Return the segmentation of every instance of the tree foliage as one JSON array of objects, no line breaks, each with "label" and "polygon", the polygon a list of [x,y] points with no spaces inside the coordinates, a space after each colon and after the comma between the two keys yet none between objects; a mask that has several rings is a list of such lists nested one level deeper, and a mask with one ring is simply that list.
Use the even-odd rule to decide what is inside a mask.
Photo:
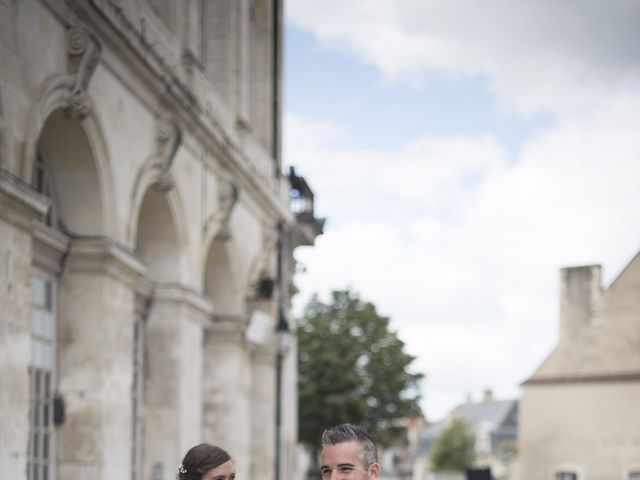
[{"label": "tree foliage", "polygon": [[299,440],[317,452],[322,431],[326,428],[344,422],[364,424],[382,445],[396,429],[399,420],[419,413],[419,383],[423,375],[419,373],[410,373],[409,367],[415,358],[404,351],[404,344],[389,327],[389,319],[378,314],[374,305],[360,299],[358,295],[348,290],[332,292],[330,304],[324,304],[315,295],[307,305],[297,331],[299,354],[298,360],[299,374]]},{"label": "tree foliage", "polygon": [[471,466],[474,458],[474,437],[463,418],[459,416],[454,416],[448,426],[437,437],[430,455],[431,467],[433,471],[441,472],[450,471],[463,471]]}]

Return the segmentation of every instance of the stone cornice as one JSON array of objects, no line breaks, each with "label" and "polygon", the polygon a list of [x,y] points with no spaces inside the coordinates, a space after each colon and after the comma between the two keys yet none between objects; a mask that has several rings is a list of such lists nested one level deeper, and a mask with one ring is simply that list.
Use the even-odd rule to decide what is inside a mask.
[{"label": "stone cornice", "polygon": [[587,383],[601,383],[624,382],[640,382],[640,371],[636,372],[623,372],[603,374],[585,375],[572,375],[548,377],[536,377],[529,379],[522,383],[523,386],[538,385],[582,384]]},{"label": "stone cornice", "polygon": [[110,239],[105,237],[73,237],[69,254],[64,267],[71,272],[98,273],[105,273],[135,288],[136,277],[145,273],[147,269],[132,251]]},{"label": "stone cornice", "polygon": [[32,221],[44,217],[48,209],[49,205],[48,199],[35,191],[32,187],[2,168],[0,168],[0,217],[26,230],[32,230]]},{"label": "stone cornice", "polygon": [[240,181],[240,190],[245,190],[256,199],[257,204],[265,207],[270,214],[289,223],[294,221],[288,209],[288,204],[281,202],[278,193],[279,186],[277,179],[261,174],[254,159],[245,153],[243,148],[225,129],[217,120],[213,112],[208,108],[203,108],[203,102],[190,87],[186,85],[157,46],[149,43],[141,29],[127,16],[122,8],[112,0],[92,0],[88,1],[68,0],[74,11],[100,33],[103,41],[129,60],[128,66],[133,69],[145,86],[154,90],[159,98],[176,112],[177,116],[184,122],[186,130],[199,137],[201,142],[216,153],[215,157]]}]

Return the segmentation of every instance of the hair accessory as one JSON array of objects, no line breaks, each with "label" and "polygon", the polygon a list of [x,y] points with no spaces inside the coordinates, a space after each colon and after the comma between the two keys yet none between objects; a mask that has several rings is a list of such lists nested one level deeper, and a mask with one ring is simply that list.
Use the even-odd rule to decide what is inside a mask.
[{"label": "hair accessory", "polygon": [[181,463],[178,467],[178,472],[181,474],[186,474],[187,472],[187,471],[183,466]]}]

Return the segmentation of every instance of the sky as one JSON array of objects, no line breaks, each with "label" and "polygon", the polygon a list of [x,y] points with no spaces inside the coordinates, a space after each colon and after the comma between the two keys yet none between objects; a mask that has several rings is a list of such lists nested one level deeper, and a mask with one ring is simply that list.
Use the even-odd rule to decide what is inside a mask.
[{"label": "sky", "polygon": [[550,353],[558,338],[559,269],[566,266],[602,264],[605,289],[640,249],[640,31],[640,3],[636,0],[485,0],[287,0],[286,5],[284,76],[284,161],[307,179],[315,194],[316,217],[327,217],[325,231],[312,247],[297,248],[295,255],[300,264],[294,310],[298,314],[314,292],[327,301],[330,290],[350,287],[392,319],[391,326],[416,358],[413,369],[424,373],[422,409],[429,420],[436,421],[469,396],[478,401],[486,388],[498,399],[518,398],[521,385]]}]

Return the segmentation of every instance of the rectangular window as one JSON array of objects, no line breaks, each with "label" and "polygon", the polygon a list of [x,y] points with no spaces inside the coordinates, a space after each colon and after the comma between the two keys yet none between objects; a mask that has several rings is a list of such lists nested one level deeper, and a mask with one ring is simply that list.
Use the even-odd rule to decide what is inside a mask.
[{"label": "rectangular window", "polygon": [[555,480],[577,480],[577,474],[574,472],[560,471],[562,472],[557,472],[555,475]]},{"label": "rectangular window", "polygon": [[29,368],[30,391],[29,400],[29,428],[28,466],[27,471],[29,480],[52,480],[54,454],[53,401],[55,386],[55,378],[56,362],[55,353],[56,331],[55,303],[56,285],[56,279],[34,269],[31,284],[31,342]]}]

